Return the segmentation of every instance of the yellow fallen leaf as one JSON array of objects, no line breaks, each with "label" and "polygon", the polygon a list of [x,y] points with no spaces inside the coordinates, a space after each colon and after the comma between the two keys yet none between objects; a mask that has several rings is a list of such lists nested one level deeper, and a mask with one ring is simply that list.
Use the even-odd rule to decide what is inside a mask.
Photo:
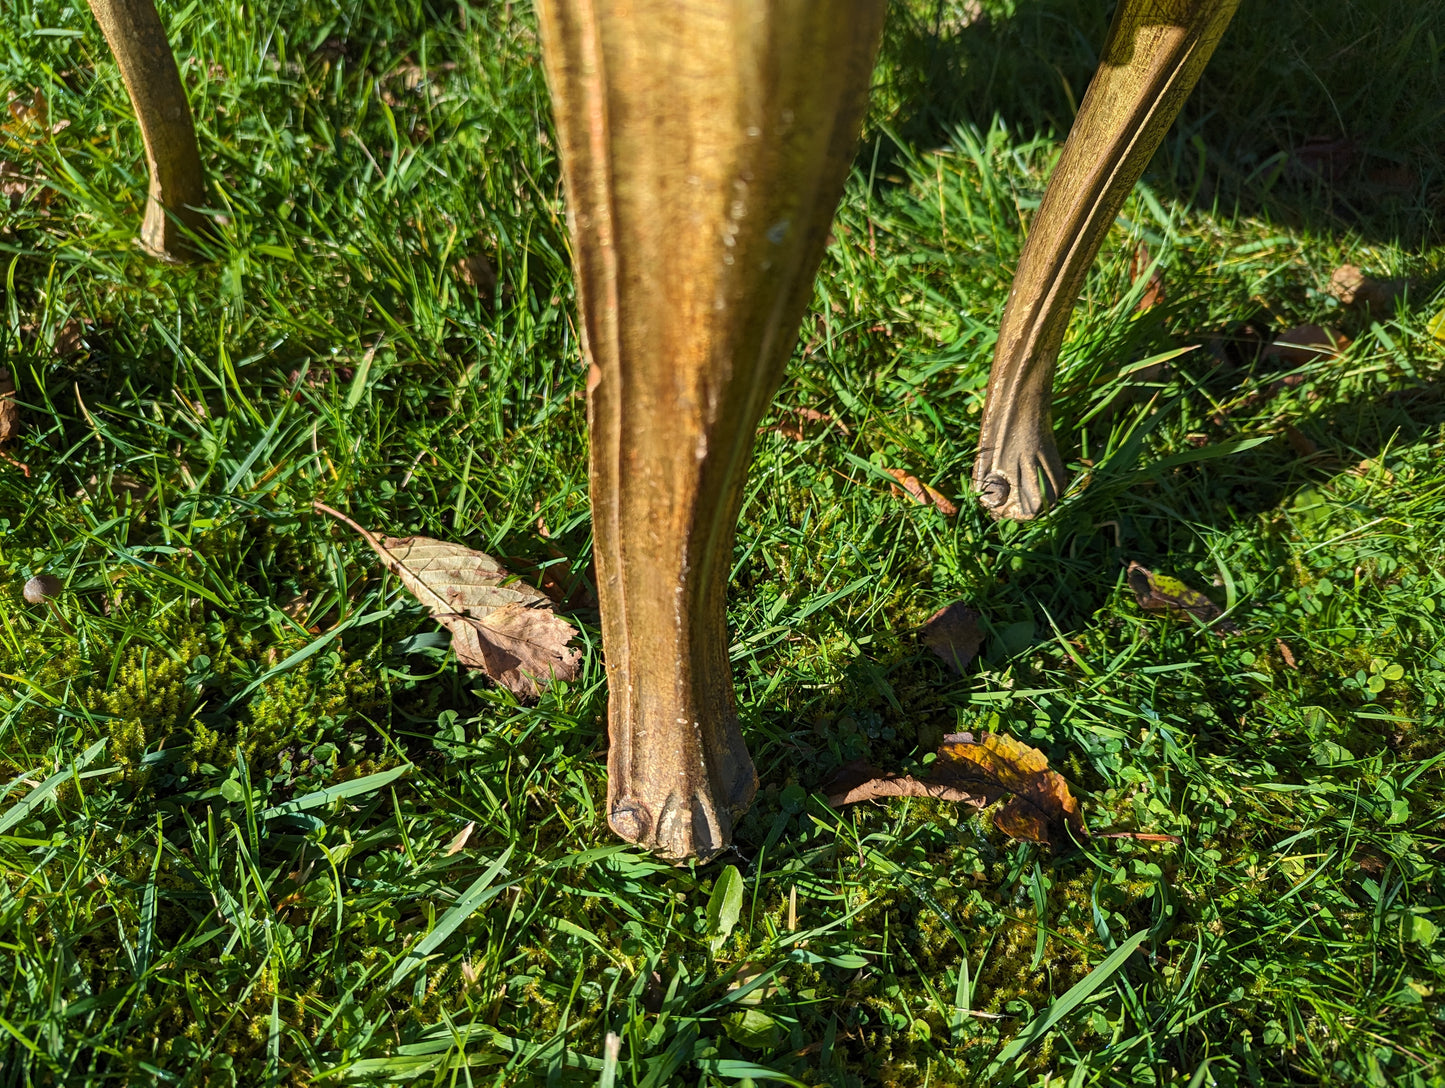
[{"label": "yellow fallen leaf", "polygon": [[969,733],[946,736],[927,779],[887,773],[861,763],[844,768],[826,790],[832,807],[889,797],[926,797],[966,804],[982,809],[1001,799],[1008,798],[994,815],[995,824],[1010,837],[1051,845],[1065,845],[1072,839],[1081,840],[1089,837],[1078,804],[1062,777],[1050,769],[1044,753],[1003,734],[982,734],[977,740]]}]

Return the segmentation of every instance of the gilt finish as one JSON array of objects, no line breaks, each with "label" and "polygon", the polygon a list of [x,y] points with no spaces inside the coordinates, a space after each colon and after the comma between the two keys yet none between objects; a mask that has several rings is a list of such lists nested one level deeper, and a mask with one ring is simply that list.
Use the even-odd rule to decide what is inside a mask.
[{"label": "gilt finish", "polygon": [[731,844],[732,825],[756,793],[756,775],[738,727],[724,608],[736,524],[756,427],[781,379],[854,151],[882,23],[883,1],[735,0],[697,5],[665,0],[541,0],[537,7],[559,138],[585,336],[594,539],[609,693],[609,820],[616,833],[670,858],[709,857]]},{"label": "gilt finish", "polygon": [[1227,25],[1239,0],[1126,0],[1119,5],[1102,56],[1030,229],[1001,324],[989,381],[973,480],[982,504],[996,516],[1026,520],[1041,514],[1063,491],[1066,477],[1053,434],[1050,406],[1055,365],[1074,303],[1111,224],[1194,86]]}]

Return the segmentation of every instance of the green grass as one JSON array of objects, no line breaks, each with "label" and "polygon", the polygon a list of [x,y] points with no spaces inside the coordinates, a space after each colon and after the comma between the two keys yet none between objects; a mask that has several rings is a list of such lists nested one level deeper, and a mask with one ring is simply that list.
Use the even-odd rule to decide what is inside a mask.
[{"label": "green grass", "polygon": [[[844,423],[799,443],[768,429],[758,440],[729,601],[740,709],[762,786],[731,858],[675,869],[614,842],[603,820],[605,694],[594,612],[577,612],[587,650],[582,678],[527,708],[458,668],[427,619],[350,533],[310,510],[317,497],[379,530],[454,538],[562,579],[585,579],[590,548],[580,363],[560,194],[534,32],[526,6],[289,0],[164,8],[191,92],[220,227],[213,262],[192,270],[156,265],[133,246],[146,181],[138,131],[89,14],[41,0],[0,9],[0,82],[24,100],[41,87],[61,132],[7,128],[2,158],[50,180],[0,211],[4,365],[15,373],[26,428],[9,450],[31,473],[0,465],[0,1084],[540,1084],[1118,1085],[1445,1084],[1445,614],[1445,358],[1441,61],[1445,11],[1437,5],[1249,3],[1092,272],[1065,349],[1054,416],[1080,484],[1037,524],[992,524],[966,497],[987,364],[1020,240],[1103,33],[1098,4],[995,3],[968,27],[960,5],[923,0],[893,9],[867,133],[776,414],[809,405]],[[930,801],[828,810],[816,789],[850,758],[913,769],[958,729],[1001,729],[1041,748],[1076,787],[1091,829],[1177,835],[1180,845],[1110,838],[1055,853],[1002,838],[985,819]],[[1131,558],[1212,594],[1242,630],[1229,639],[1136,606],[1122,576]],[[979,664],[958,678],[920,647],[916,626],[955,598],[982,612],[988,633]],[[1324,286],[1343,260],[1412,283],[1401,307],[1372,321],[1338,307]],[[1258,353],[1257,335],[1328,322],[1353,338],[1343,357],[1290,366]],[[893,496],[877,468],[906,467],[961,502],[953,520]],[[1158,260],[1167,300],[1140,313],[1129,261],[1142,240]],[[41,570],[67,583],[54,612],[22,603],[20,586]],[[1350,137],[1327,178],[1289,152]],[[1119,367],[1189,346],[1149,383],[1121,379]],[[477,253],[497,272],[480,296],[454,266]]]}]

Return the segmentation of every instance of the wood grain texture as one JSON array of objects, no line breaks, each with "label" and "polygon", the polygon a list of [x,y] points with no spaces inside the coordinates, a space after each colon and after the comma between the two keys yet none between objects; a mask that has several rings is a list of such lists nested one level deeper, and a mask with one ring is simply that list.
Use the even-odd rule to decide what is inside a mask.
[{"label": "wood grain texture", "polygon": [[1074,303],[1108,229],[1191,91],[1230,20],[1239,0],[1122,0],[1115,14],[1100,66],[1091,83],[1030,230],[1000,328],[988,389],[973,480],[983,505],[996,516],[1028,520],[1043,512],[1063,490],[1065,475],[1053,435],[1050,406],[1055,365]]},{"label": "wood grain texture", "polygon": [[708,857],[730,845],[733,821],[752,801],[757,779],[737,722],[725,624],[725,592],[742,489],[758,421],[781,380],[855,146],[882,22],[883,1],[727,0],[704,4],[664,0],[539,0],[539,18],[560,143],[589,371],[590,463],[596,561],[609,689],[609,823],[618,834],[671,858]]},{"label": "wood grain texture", "polygon": [[152,0],[88,0],[92,10],[115,57],[142,132],[149,172],[149,192],[140,237],[142,246],[155,255],[172,260],[187,260],[197,256],[186,232],[205,233],[210,223],[197,209],[205,205],[205,188],[193,120],[177,67]]}]

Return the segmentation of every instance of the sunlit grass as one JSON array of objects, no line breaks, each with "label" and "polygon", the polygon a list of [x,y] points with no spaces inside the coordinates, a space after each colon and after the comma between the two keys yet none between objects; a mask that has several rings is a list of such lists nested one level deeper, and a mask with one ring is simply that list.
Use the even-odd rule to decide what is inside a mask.
[{"label": "sunlit grass", "polygon": [[[0,1084],[264,1084],[833,1084],[1443,1084],[1445,768],[1445,504],[1438,50],[1445,14],[1428,5],[1248,3],[1091,274],[1062,359],[1054,417],[1077,484],[1054,514],[1031,525],[993,524],[971,502],[967,482],[994,333],[1028,221],[1102,34],[1103,11],[1079,4],[898,4],[893,11],[872,116],[793,365],[757,443],[729,600],[740,711],[762,784],[730,858],[676,869],[616,843],[605,827],[604,686],[594,611],[575,611],[587,653],[581,678],[526,707],[455,666],[442,636],[353,536],[311,510],[318,497],[378,530],[453,538],[577,586],[590,576],[582,377],[560,191],[534,34],[526,7],[277,2],[164,9],[192,95],[219,229],[213,261],[193,269],[156,265],[135,248],[145,164],[121,84],[88,13],[54,2],[0,10],[0,80],[24,102],[41,88],[56,132],[10,125],[0,159],[45,177],[3,211],[3,364],[15,374],[25,427],[0,470],[0,946]],[[930,801],[829,810],[817,790],[847,760],[917,770],[945,733],[988,728],[1028,740],[1071,780],[1092,831],[1178,836],[1179,845],[1108,837],[1057,853],[1004,839],[986,819]],[[1122,575],[1129,559],[1182,579],[1225,606],[1242,632],[1227,638],[1136,606]],[[981,659],[959,678],[920,647],[916,626],[956,598],[984,616]],[[1326,288],[1343,261],[1411,284],[1394,313],[1350,312]],[[1257,349],[1302,323],[1330,324],[1351,339],[1343,355],[1290,364]],[[958,502],[954,519],[890,493],[885,468],[905,468]],[[710,896],[726,865],[743,876],[736,923],[721,927]],[[42,571],[66,583],[54,609],[22,603],[21,586]],[[1140,310],[1139,243],[1158,264],[1164,301]],[[770,425],[801,406],[832,418],[799,441]],[[1119,373],[1166,354],[1167,369]]]}]

